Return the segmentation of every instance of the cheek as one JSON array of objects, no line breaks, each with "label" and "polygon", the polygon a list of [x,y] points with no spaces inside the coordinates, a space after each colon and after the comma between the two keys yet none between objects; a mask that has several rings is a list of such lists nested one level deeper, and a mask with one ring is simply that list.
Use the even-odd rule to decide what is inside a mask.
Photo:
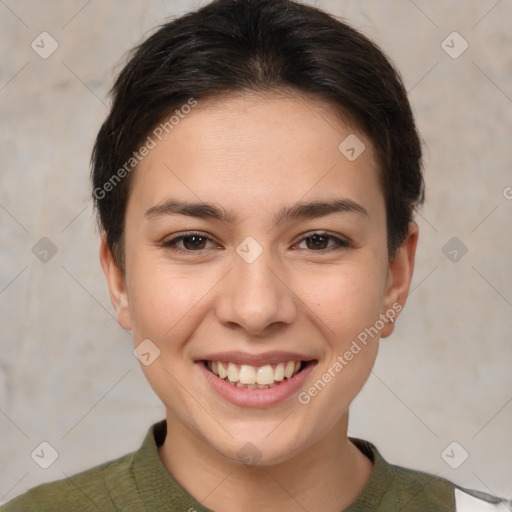
[{"label": "cheek", "polygon": [[154,339],[157,344],[164,346],[165,341],[171,339],[179,343],[165,343],[166,348],[176,348],[180,346],[179,340],[189,336],[190,323],[196,321],[199,314],[205,314],[204,308],[207,303],[205,295],[209,289],[213,288],[217,279],[215,272],[192,272],[153,261],[146,262],[142,261],[133,262],[131,284],[129,292],[130,310],[134,336],[137,341],[146,338]]},{"label": "cheek", "polygon": [[309,388],[304,388],[299,396],[300,403],[308,406],[310,412],[317,411],[312,417],[321,416],[325,421],[325,425],[332,425],[348,407],[368,379],[376,359],[379,345],[379,331],[382,326],[379,322],[383,300],[384,281],[383,270],[377,265],[360,266],[354,263],[327,275],[318,275],[314,280],[317,285],[314,292],[304,290],[305,302],[316,313],[310,318],[317,318],[316,323],[322,329],[326,344],[325,358],[318,368],[316,377]]},{"label": "cheek", "polygon": [[378,265],[362,265],[358,263],[353,263],[326,270],[317,270],[313,273],[297,276],[297,287],[299,298],[310,308],[314,311],[318,319],[322,321],[327,331],[329,339],[342,344],[349,338],[356,336],[361,330],[374,324],[380,314],[383,302],[385,278],[383,272]]},{"label": "cheek", "polygon": [[[287,273],[287,287],[298,299],[298,322],[301,316],[309,316],[316,321],[330,339],[346,339],[351,336],[355,336],[363,329],[373,324],[380,313],[382,303],[384,276],[380,266],[373,262],[357,261],[347,262],[341,265],[320,265],[308,268],[303,267]],[[199,316],[206,315],[213,306],[215,295],[215,287],[219,285],[219,280],[225,272],[225,268],[211,268],[207,271],[167,265],[153,261],[145,263],[141,260],[132,262],[129,284],[129,302],[135,340],[147,338],[164,339],[171,335],[179,339],[178,333],[186,334],[186,325],[200,321]]]}]

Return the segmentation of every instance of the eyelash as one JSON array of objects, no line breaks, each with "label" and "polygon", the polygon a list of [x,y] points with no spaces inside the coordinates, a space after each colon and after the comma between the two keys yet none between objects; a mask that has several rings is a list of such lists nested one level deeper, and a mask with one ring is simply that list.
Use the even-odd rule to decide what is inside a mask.
[{"label": "eyelash", "polygon": [[[200,253],[207,249],[200,249],[196,251],[192,250],[184,249],[177,247],[177,243],[183,240],[183,239],[196,236],[208,241],[214,241],[211,237],[206,234],[199,232],[189,232],[167,241],[163,241],[160,245],[164,248],[172,251],[186,253]],[[317,231],[306,234],[308,235],[302,237],[297,243],[301,243],[315,236],[320,236],[332,240],[336,243],[337,247],[326,248],[319,250],[311,250],[309,251],[320,253],[326,253],[335,250],[350,248],[352,245],[349,241],[339,238],[322,231]]]}]

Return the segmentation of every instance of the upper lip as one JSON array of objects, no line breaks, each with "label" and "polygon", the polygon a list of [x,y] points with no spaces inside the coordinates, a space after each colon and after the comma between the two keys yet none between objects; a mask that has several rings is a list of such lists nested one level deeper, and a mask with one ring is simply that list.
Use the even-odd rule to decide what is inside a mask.
[{"label": "upper lip", "polygon": [[254,354],[236,351],[229,351],[227,352],[219,352],[206,355],[197,360],[206,361],[224,361],[239,364],[245,364],[253,366],[260,366],[266,364],[272,364],[291,361],[311,361],[315,359],[304,354],[280,351],[274,351],[258,354]]}]

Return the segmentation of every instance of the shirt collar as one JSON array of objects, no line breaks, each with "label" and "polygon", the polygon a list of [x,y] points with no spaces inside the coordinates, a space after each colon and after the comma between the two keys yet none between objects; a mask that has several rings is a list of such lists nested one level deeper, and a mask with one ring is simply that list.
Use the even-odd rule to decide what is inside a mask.
[{"label": "shirt collar", "polygon": [[[124,463],[128,472],[132,478],[128,479],[126,471],[118,471],[110,477],[107,482],[112,498],[121,509],[146,510],[153,512],[162,512],[175,509],[184,511],[193,510],[200,512],[213,512],[197,501],[172,477],[163,464],[158,453],[158,447],[162,445],[166,436],[166,420],[164,419],[150,427],[140,448],[128,459]],[[352,443],[373,462],[374,467],[369,481],[355,502],[342,512],[364,512],[375,507],[381,501],[392,478],[392,466],[386,462],[372,443],[357,438],[349,437]],[[132,489],[134,479],[136,489]]]}]

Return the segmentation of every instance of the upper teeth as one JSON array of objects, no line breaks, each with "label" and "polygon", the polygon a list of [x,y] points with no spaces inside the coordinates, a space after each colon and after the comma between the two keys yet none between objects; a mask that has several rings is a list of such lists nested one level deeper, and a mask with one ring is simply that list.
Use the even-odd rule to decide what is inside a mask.
[{"label": "upper teeth", "polygon": [[301,361],[289,361],[285,363],[279,363],[274,367],[269,364],[263,366],[257,367],[245,364],[241,365],[229,362],[229,363],[217,361],[208,361],[208,368],[222,379],[227,379],[232,383],[237,383],[249,385],[270,385],[275,382],[279,382],[286,378],[290,378],[300,369]]}]

